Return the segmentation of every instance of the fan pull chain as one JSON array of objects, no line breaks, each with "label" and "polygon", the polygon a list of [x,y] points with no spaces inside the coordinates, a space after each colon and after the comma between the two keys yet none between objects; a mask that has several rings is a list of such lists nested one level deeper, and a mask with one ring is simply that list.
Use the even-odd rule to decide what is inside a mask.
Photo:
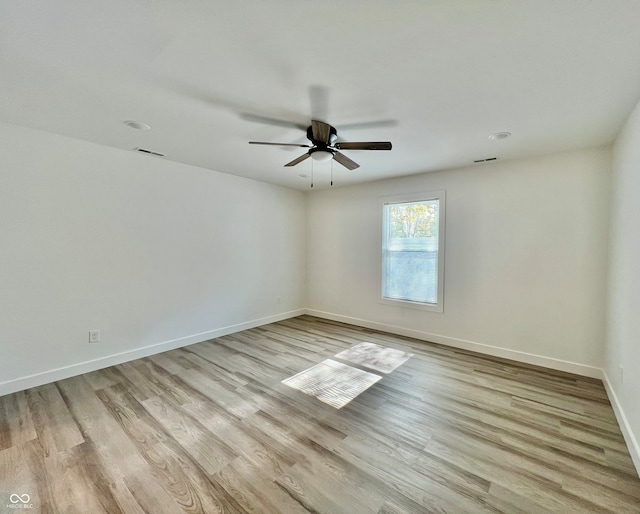
[{"label": "fan pull chain", "polygon": [[331,180],[330,185],[333,186],[333,159],[332,158],[330,162],[330,166]]},{"label": "fan pull chain", "polygon": [[313,188],[314,184],[314,159],[311,159],[311,188]]}]

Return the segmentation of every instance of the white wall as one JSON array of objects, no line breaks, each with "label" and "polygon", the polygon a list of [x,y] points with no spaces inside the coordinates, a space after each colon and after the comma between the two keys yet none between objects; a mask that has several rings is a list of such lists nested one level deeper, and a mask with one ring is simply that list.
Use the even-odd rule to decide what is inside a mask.
[{"label": "white wall", "polygon": [[[599,377],[603,354],[607,252],[607,230],[610,165],[610,147],[604,147],[538,158],[500,162],[312,193],[309,198],[308,281],[308,306],[318,315],[557,368]],[[444,314],[379,304],[380,291],[381,196],[446,189],[446,230]]]},{"label": "white wall", "polygon": [[[314,313],[567,370],[596,376],[602,364],[610,148],[600,148],[526,160],[502,162],[304,194],[270,185],[7,124],[0,126],[0,394],[86,370],[81,363],[97,368],[295,314],[307,306]],[[380,304],[380,196],[441,189],[447,190],[445,285],[445,313],[438,314]],[[102,343],[88,345],[87,330],[101,328]]]},{"label": "white wall", "polygon": [[[637,469],[640,473],[640,375],[640,102],[621,131],[613,148],[610,241],[608,311],[606,340],[605,381]],[[623,365],[623,377],[619,367]]]},{"label": "white wall", "polygon": [[[305,194],[288,189],[7,124],[0,124],[0,394],[163,350],[255,324],[286,317],[305,306]],[[101,329],[102,343],[88,345],[88,329]]]}]

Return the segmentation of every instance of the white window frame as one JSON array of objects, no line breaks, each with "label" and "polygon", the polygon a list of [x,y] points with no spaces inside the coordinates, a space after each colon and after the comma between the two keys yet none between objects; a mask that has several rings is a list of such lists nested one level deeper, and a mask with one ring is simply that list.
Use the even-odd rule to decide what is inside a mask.
[{"label": "white window frame", "polygon": [[[380,209],[382,225],[380,244],[380,294],[379,303],[402,308],[409,308],[438,313],[444,313],[444,283],[445,243],[445,227],[446,195],[444,190],[432,191],[380,197]],[[438,200],[438,259],[437,282],[437,303],[430,303],[384,297],[383,293],[384,289],[385,257],[385,242],[388,230],[385,212],[385,206],[390,204],[401,203],[430,201],[431,200]]]}]

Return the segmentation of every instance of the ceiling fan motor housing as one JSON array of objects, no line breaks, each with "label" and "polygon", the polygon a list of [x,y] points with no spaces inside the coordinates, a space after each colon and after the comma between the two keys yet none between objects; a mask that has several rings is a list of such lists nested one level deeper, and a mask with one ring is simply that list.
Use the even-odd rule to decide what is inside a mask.
[{"label": "ceiling fan motor housing", "polygon": [[312,125],[307,128],[307,138],[315,145],[319,147],[325,146],[332,146],[337,140],[337,131],[335,127],[329,125],[329,138],[328,143],[321,141],[314,140],[313,131]]}]

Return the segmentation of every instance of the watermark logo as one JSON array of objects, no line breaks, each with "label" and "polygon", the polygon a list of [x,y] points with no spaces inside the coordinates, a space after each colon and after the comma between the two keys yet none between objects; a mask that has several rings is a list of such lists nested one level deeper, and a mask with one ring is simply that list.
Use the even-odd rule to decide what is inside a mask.
[{"label": "watermark logo", "polygon": [[30,503],[31,499],[30,495],[26,493],[21,494],[13,493],[9,496],[10,503],[5,506],[10,509],[32,509],[34,504]]}]

